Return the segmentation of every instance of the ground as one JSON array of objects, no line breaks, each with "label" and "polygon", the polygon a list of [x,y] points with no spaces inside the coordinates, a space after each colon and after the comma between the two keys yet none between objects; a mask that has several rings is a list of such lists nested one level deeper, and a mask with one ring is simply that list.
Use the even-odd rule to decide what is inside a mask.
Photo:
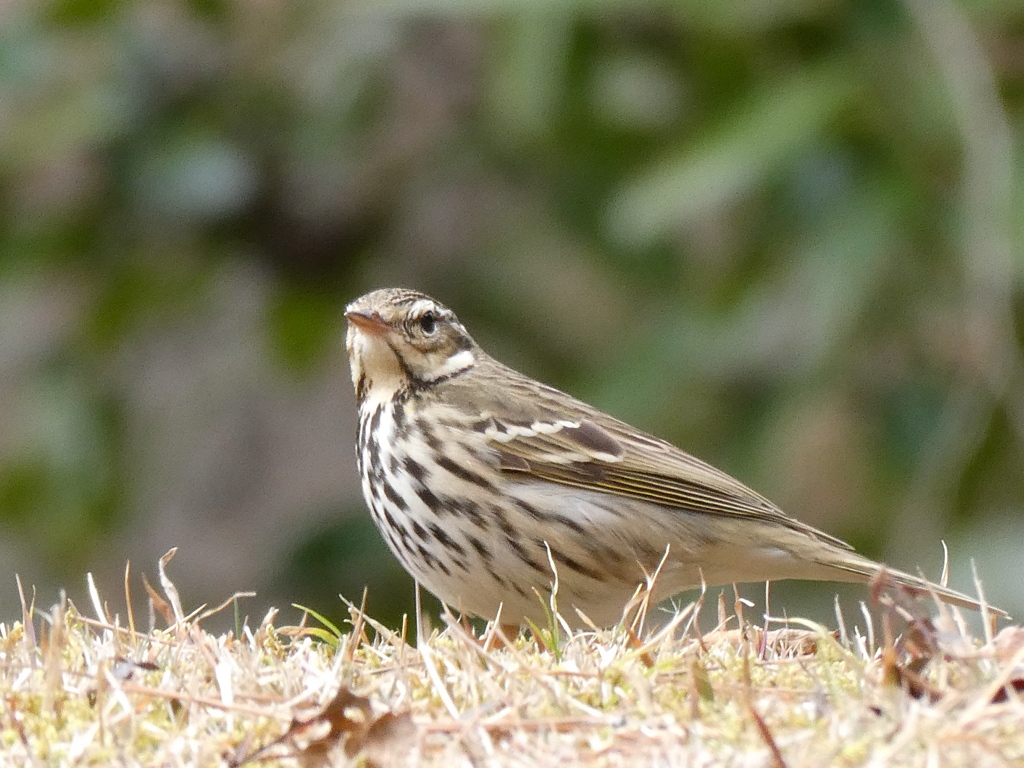
[{"label": "ground", "polygon": [[[213,611],[186,616],[162,564],[160,592],[147,585],[158,629],[141,629],[132,613],[118,619],[93,589],[90,613],[66,602],[43,611],[25,603],[22,620],[0,624],[0,765],[240,766],[244,765],[481,766],[815,766],[1024,766],[1024,627],[1010,625],[973,636],[957,613],[933,604],[888,602],[864,632],[818,626],[799,620],[760,626],[743,615],[743,604],[689,605],[667,620],[653,613],[608,630],[569,631],[554,613],[550,624],[509,639],[492,626],[480,634],[452,617],[442,617],[433,631],[425,619],[394,629],[380,626],[355,605],[347,627],[337,628],[309,615],[300,627],[277,627],[273,611],[258,625],[215,636],[202,627]],[[696,617],[717,610],[718,628],[701,633]]]}]

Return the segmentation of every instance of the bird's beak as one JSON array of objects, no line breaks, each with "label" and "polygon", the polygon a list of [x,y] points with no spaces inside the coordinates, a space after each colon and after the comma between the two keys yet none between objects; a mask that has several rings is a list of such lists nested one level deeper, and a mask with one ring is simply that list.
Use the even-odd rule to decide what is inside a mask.
[{"label": "bird's beak", "polygon": [[381,335],[387,330],[387,326],[378,313],[372,312],[346,311],[345,318],[351,323],[361,330],[374,335]]}]

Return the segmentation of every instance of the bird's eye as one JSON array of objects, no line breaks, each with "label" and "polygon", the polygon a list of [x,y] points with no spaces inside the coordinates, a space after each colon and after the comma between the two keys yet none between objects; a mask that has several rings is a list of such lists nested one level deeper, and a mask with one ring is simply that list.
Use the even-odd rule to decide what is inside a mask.
[{"label": "bird's eye", "polygon": [[420,328],[424,334],[429,336],[434,334],[437,330],[437,315],[433,312],[430,311],[426,312],[419,318],[418,323]]}]

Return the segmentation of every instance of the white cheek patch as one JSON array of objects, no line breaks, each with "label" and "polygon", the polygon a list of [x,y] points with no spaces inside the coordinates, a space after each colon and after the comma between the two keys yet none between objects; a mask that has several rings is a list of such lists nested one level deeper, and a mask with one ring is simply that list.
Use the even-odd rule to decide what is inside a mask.
[{"label": "white cheek patch", "polygon": [[472,367],[475,363],[475,356],[471,350],[463,350],[450,357],[440,365],[430,371],[431,375],[430,380],[433,380],[447,376]]}]

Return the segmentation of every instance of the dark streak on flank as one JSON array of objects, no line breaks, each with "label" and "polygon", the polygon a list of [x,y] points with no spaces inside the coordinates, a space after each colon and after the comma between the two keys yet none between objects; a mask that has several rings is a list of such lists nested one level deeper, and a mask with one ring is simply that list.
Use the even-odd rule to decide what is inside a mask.
[{"label": "dark streak on flank", "polygon": [[440,440],[426,422],[422,418],[417,420],[416,427],[426,443],[428,447],[434,455],[442,454],[443,447]]},{"label": "dark streak on flank", "polygon": [[524,563],[537,572],[545,575],[549,575],[549,569],[542,566],[532,559],[519,542],[517,538],[506,536],[506,541],[508,545],[520,559]]},{"label": "dark streak on flank", "polygon": [[539,510],[530,504],[520,499],[514,499],[517,506],[535,520],[548,523],[556,523],[568,528],[578,534],[585,535],[586,532],[583,526],[574,519],[566,515],[555,513],[546,513]]},{"label": "dark streak on flank", "polygon": [[404,471],[417,482],[421,484],[423,483],[427,473],[426,468],[410,456],[406,456],[402,464]]},{"label": "dark streak on flank", "polygon": [[384,493],[390,502],[399,510],[403,512],[408,512],[408,506],[404,498],[396,491],[391,483],[386,482],[379,484],[383,487]]},{"label": "dark streak on flank", "polygon": [[513,538],[517,536],[516,529],[510,524],[503,508],[496,504],[492,504],[490,508],[493,517],[497,522],[499,527],[506,538]]},{"label": "dark streak on flank", "polygon": [[424,486],[420,485],[415,490],[416,494],[427,507],[429,509],[436,514],[439,514],[445,510],[445,506],[441,501],[434,493]]},{"label": "dark streak on flank", "polygon": [[403,542],[407,539],[409,535],[407,530],[397,522],[391,514],[390,511],[385,508],[383,511],[383,515],[387,523],[388,528],[398,533]]},{"label": "dark streak on flank", "polygon": [[494,485],[486,478],[456,463],[446,455],[442,454],[437,459],[438,465],[453,475],[465,481],[473,484],[486,490],[495,491]]},{"label": "dark streak on flank", "polygon": [[451,571],[443,561],[438,558],[423,545],[418,545],[417,548],[418,553],[428,568],[433,568],[441,571],[445,576],[451,576]]},{"label": "dark streak on flank", "polygon": [[532,505],[524,501],[516,499],[517,506],[531,518],[537,521],[546,521],[548,515],[539,511]]},{"label": "dark streak on flank", "polygon": [[557,550],[550,550],[552,558],[555,562],[564,565],[575,572],[597,581],[601,581],[601,574],[585,566],[569,556]]},{"label": "dark streak on flank", "polygon": [[478,504],[469,500],[458,502],[450,498],[448,501],[452,512],[460,516],[468,518],[478,528],[484,531],[489,530],[489,525]]},{"label": "dark streak on flank", "polygon": [[464,558],[466,554],[465,548],[448,535],[441,527],[436,524],[430,524],[429,529],[433,536],[447,548],[456,552]]},{"label": "dark streak on flank", "polygon": [[582,536],[586,536],[586,532],[584,527],[574,519],[568,516],[555,513],[549,518],[554,522],[566,527],[578,534]]},{"label": "dark streak on flank", "polygon": [[483,542],[474,536],[468,536],[468,541],[470,545],[487,564],[491,563],[493,559],[493,555]]},{"label": "dark streak on flank", "polygon": [[413,532],[421,542],[426,543],[429,537],[426,529],[416,518],[411,521]]},{"label": "dark streak on flank", "polygon": [[401,468],[401,462],[398,453],[394,451],[390,453],[388,464],[388,470],[392,476],[397,476]]}]

